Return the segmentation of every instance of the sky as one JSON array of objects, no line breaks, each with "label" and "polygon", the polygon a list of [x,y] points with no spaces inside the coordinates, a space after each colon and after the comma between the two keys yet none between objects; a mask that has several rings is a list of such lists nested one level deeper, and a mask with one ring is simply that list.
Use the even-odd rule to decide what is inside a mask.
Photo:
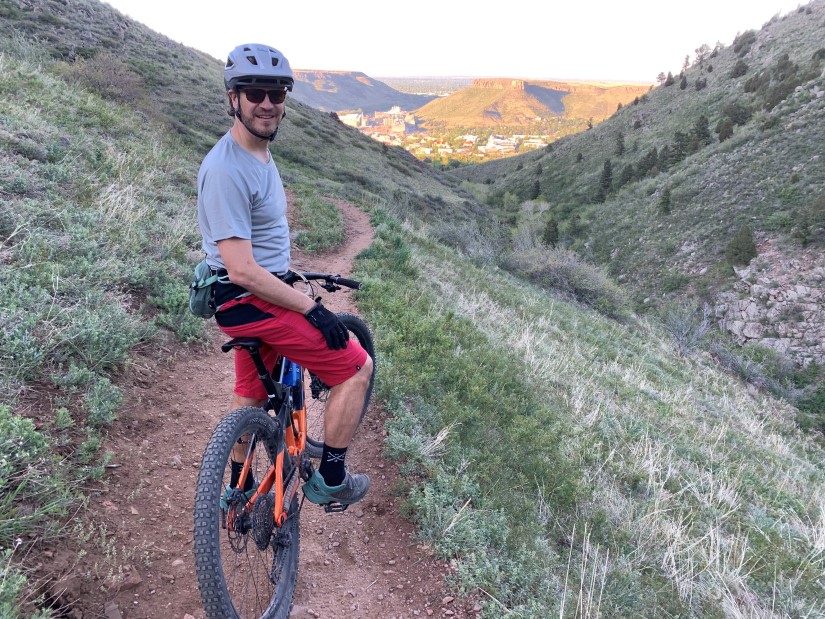
[{"label": "sky", "polygon": [[296,69],[360,71],[372,77],[453,76],[655,82],[659,72],[679,72],[686,55],[694,56],[694,50],[703,44],[730,44],[737,33],[759,28],[777,14],[785,14],[808,2],[796,0],[625,0],[576,0],[560,3],[537,0],[506,0],[493,3],[469,2],[462,0],[419,0],[415,3],[371,0],[327,2],[323,0],[280,2],[235,2],[223,0],[107,0],[110,6],[173,40],[224,60],[230,50],[240,43],[264,43],[279,49]]}]

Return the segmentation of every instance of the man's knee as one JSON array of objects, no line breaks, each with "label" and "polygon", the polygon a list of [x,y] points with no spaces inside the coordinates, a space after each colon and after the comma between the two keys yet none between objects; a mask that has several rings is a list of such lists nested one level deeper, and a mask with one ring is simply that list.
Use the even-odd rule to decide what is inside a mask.
[{"label": "man's knee", "polygon": [[350,385],[365,390],[369,385],[373,370],[373,361],[368,355],[365,361],[355,373],[341,385]]},{"label": "man's knee", "polygon": [[373,371],[373,361],[371,357],[367,355],[365,362],[362,366],[360,370],[356,374],[356,376],[359,376],[365,384],[369,384]]}]

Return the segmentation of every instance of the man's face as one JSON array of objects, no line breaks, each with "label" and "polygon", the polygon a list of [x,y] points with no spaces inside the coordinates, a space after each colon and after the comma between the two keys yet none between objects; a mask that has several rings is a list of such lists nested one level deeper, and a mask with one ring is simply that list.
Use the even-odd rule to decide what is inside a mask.
[{"label": "man's face", "polygon": [[284,114],[286,90],[281,88],[252,87],[241,89],[239,93],[230,91],[234,108],[240,106],[242,120],[258,133],[263,134],[271,134],[276,130]]}]

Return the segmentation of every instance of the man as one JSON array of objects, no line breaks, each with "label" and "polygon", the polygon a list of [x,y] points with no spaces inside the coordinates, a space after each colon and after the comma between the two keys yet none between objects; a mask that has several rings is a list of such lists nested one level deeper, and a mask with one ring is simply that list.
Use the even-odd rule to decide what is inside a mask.
[{"label": "man", "polygon": [[[280,122],[285,116],[285,99],[295,80],[287,59],[277,50],[265,45],[251,44],[236,47],[229,55],[223,74],[234,124],[203,160],[198,177],[198,217],[208,264],[217,273],[228,275],[229,284],[216,284],[217,324],[229,336],[259,337],[265,344],[261,351],[269,368],[279,354],[311,370],[332,388],[325,412],[325,440],[320,467],[303,487],[308,500],[318,504],[332,503],[351,504],[363,499],[371,482],[366,475],[349,473],[344,465],[346,451],[357,426],[372,371],[372,360],[356,341],[347,341],[348,333],[335,314],[279,279],[288,272],[290,261],[289,230],[286,217],[286,197],[279,173],[270,155],[269,144],[276,136]],[[244,350],[235,352],[236,383],[231,408],[262,405],[267,396],[250,357]],[[245,448],[239,444],[233,454],[233,472],[230,487],[237,485]],[[253,483],[250,475],[244,491],[250,491]]]}]

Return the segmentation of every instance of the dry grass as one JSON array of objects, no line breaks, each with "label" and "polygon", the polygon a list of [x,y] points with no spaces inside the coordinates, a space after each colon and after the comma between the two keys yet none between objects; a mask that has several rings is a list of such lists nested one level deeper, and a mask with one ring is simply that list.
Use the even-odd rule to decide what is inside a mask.
[{"label": "dry grass", "polygon": [[[825,611],[822,587],[814,580],[825,562],[825,480],[818,464],[824,455],[820,447],[794,430],[790,407],[755,392],[719,373],[706,359],[674,358],[668,338],[652,325],[623,326],[571,307],[499,275],[477,273],[442,255],[418,252],[415,261],[436,287],[439,306],[475,323],[502,354],[515,355],[529,367],[526,376],[540,398],[564,411],[570,428],[565,447],[571,460],[576,461],[592,494],[581,509],[584,525],[604,517],[613,533],[596,541],[585,530],[582,554],[571,560],[581,561],[576,583],[565,590],[577,600],[576,616],[599,617],[599,606],[613,602],[601,598],[605,582],[653,568],[666,576],[686,606],[714,608],[731,617],[789,617],[800,611],[807,617]],[[539,500],[536,512],[544,522],[565,518]]]}]

